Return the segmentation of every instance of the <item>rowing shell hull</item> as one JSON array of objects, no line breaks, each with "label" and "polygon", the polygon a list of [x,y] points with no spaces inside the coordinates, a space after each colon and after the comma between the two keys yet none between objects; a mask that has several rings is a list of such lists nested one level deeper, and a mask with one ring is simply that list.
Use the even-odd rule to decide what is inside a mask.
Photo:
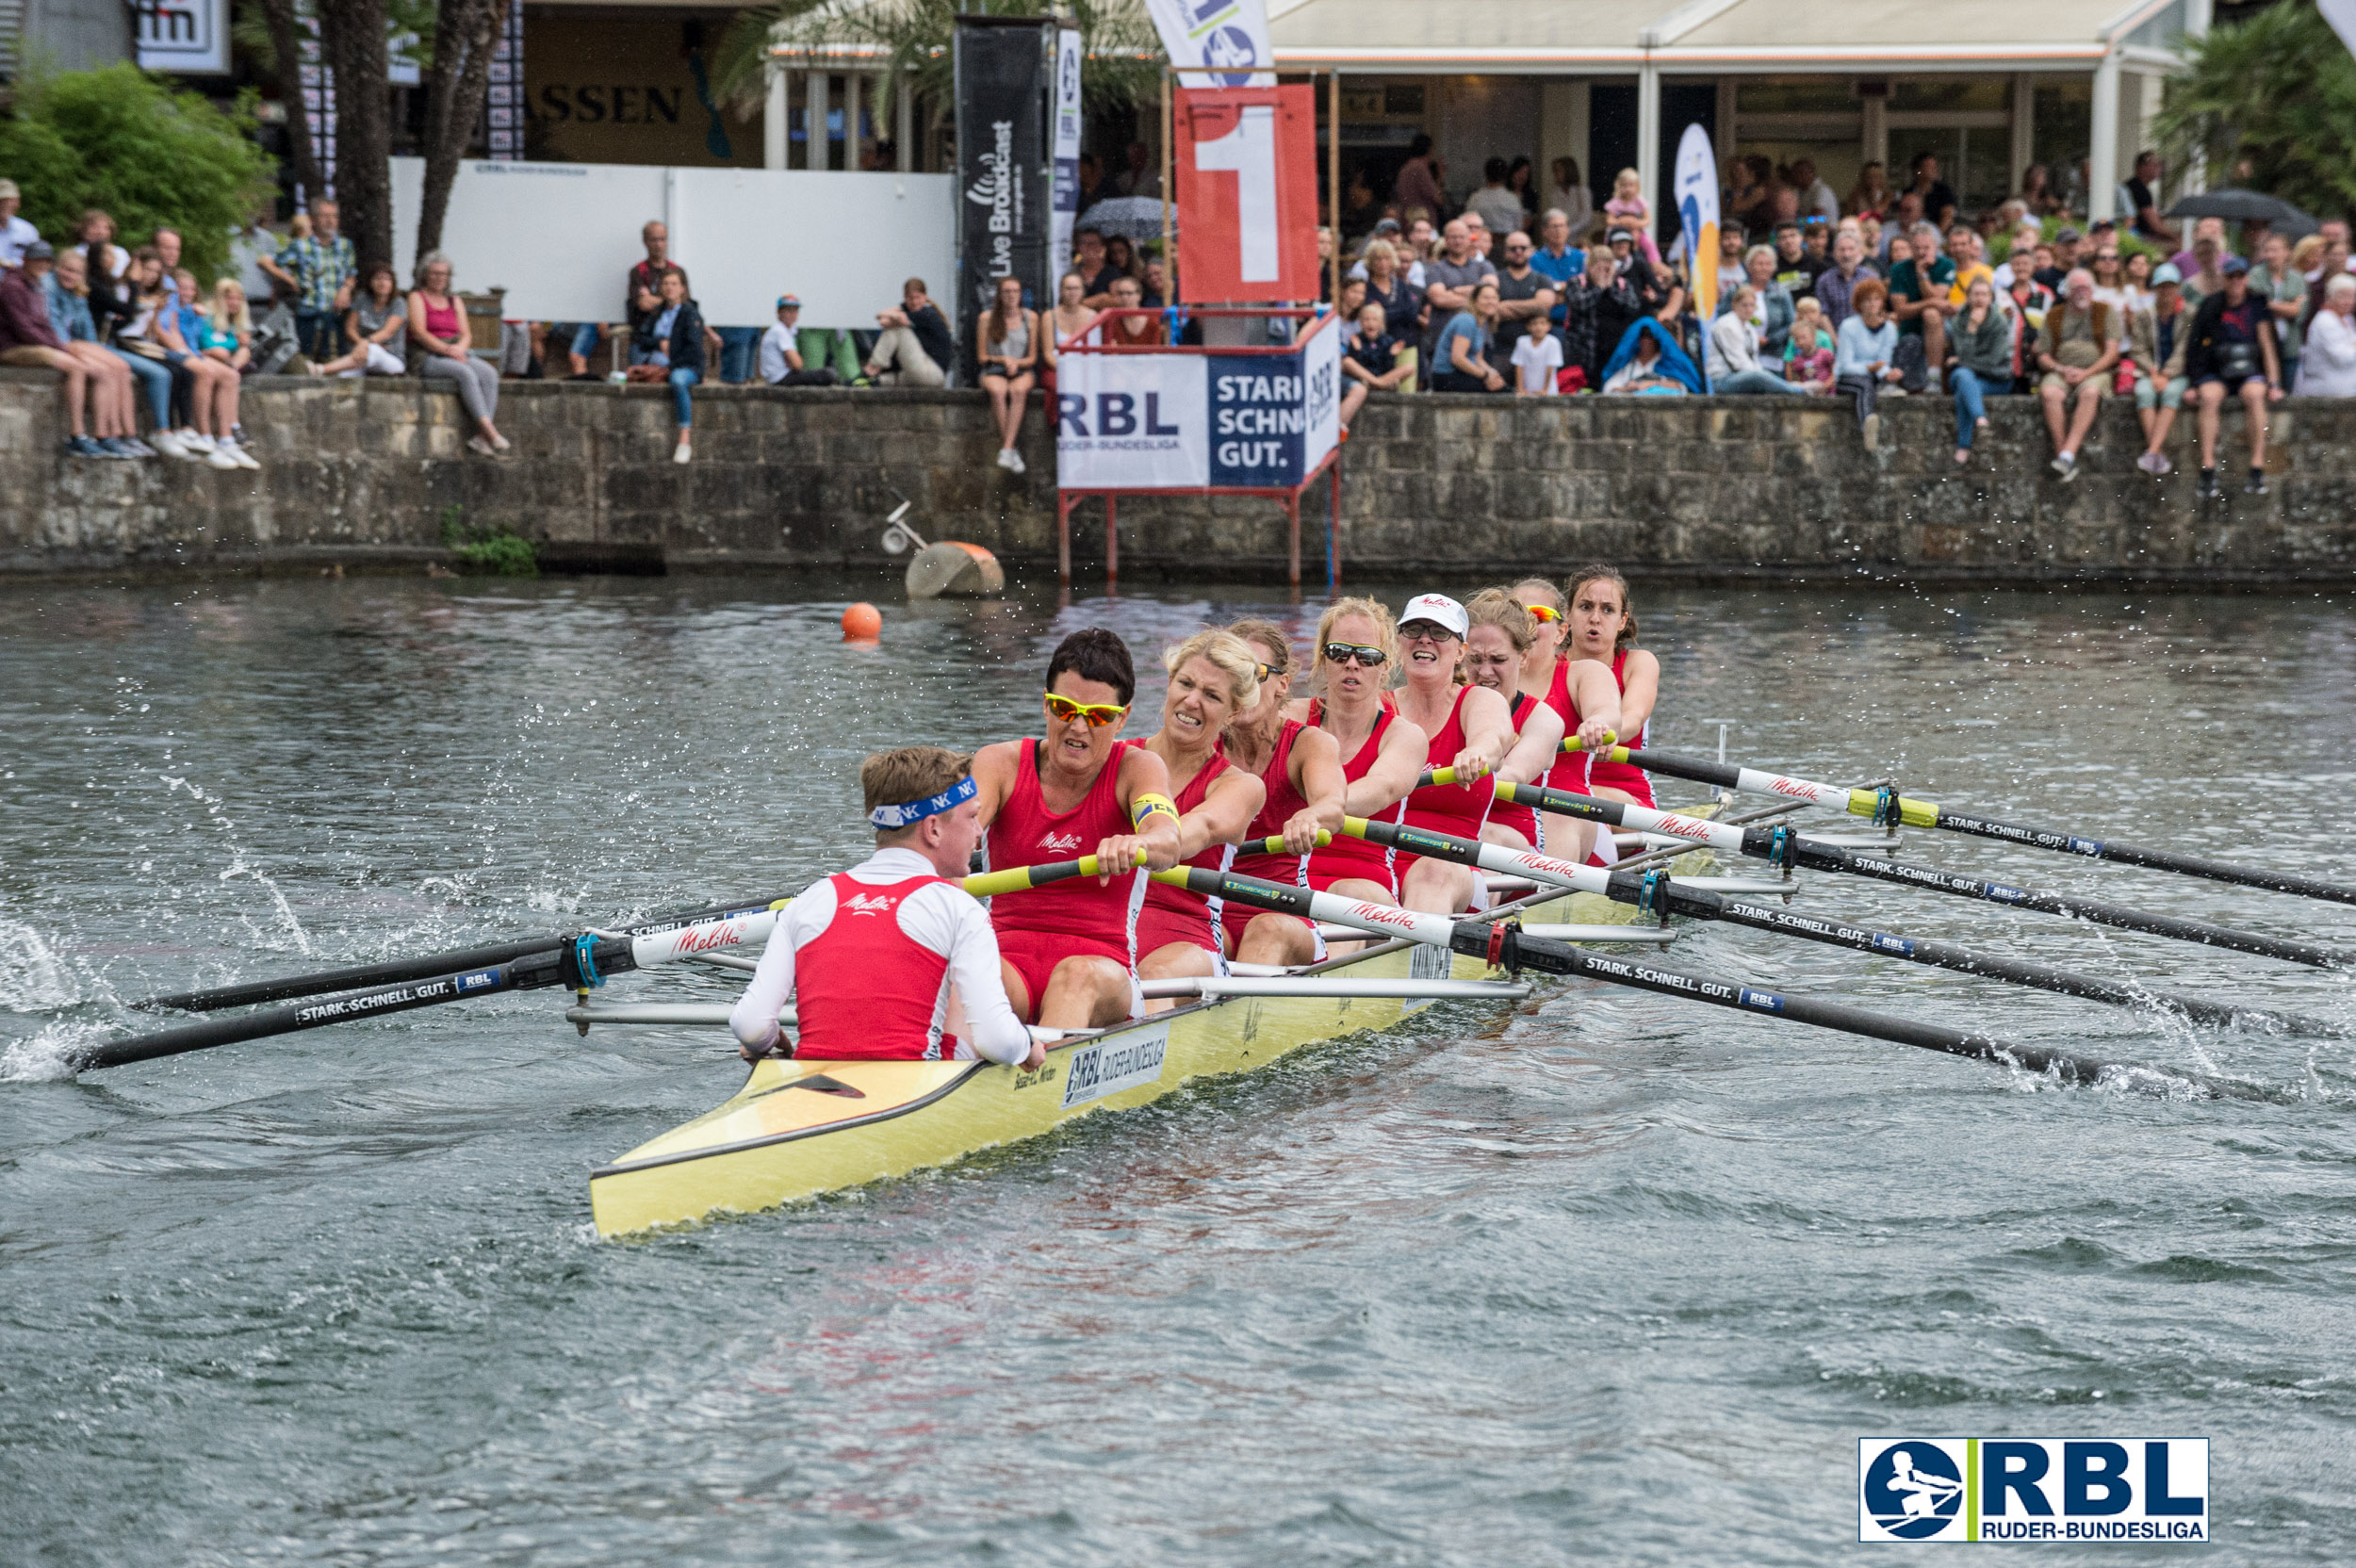
[{"label": "rowing shell hull", "polygon": [[[755,1065],[742,1089],[725,1104],[639,1147],[591,1175],[592,1206],[599,1233],[616,1236],[728,1212],[753,1212],[946,1164],[986,1149],[1042,1135],[1079,1117],[1147,1104],[1194,1078],[1253,1070],[1299,1048],[1356,1032],[1387,1028],[1431,1002],[1384,998],[1272,998],[1254,995],[1195,1004],[1051,1048],[1043,1065],[1030,1071],[982,1062],[764,1060]],[[1439,978],[1438,959],[1449,958],[1448,978],[1479,979],[1489,972],[1482,961],[1405,942],[1389,942],[1321,966],[1316,972],[1366,979]],[[1590,893],[1531,900],[1508,906],[1530,923],[1629,923],[1635,910]],[[1679,858],[1677,872],[1690,876],[1709,857],[1706,851]]]}]

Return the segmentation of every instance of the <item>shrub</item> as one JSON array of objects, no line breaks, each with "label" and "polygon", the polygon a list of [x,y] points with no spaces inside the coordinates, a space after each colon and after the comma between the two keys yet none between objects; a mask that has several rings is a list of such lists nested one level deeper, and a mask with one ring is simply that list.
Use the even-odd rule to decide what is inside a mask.
[{"label": "shrub", "polygon": [[172,90],[125,62],[102,69],[20,79],[14,111],[0,121],[0,175],[15,180],[23,193],[22,215],[54,243],[65,243],[85,208],[105,208],[116,220],[118,242],[131,248],[145,243],[158,226],[176,229],[184,239],[184,262],[207,285],[226,270],[231,232],[241,227],[274,184],[274,163],[251,135],[254,122],[250,90],[227,112],[193,92]]},{"label": "shrub", "polygon": [[517,577],[537,577],[538,573],[534,546],[502,524],[466,526],[462,507],[454,505],[445,508],[440,517],[443,540],[469,574]]}]

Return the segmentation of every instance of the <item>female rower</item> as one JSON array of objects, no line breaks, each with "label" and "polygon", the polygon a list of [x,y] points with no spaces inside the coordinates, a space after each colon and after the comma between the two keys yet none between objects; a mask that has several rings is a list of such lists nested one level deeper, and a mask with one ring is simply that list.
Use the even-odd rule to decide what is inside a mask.
[{"label": "female rower", "polygon": [[[1592,662],[1572,659],[1565,651],[1568,602],[1559,588],[1544,579],[1530,578],[1515,585],[1510,593],[1537,620],[1536,638],[1524,659],[1523,688],[1538,694],[1563,721],[1565,736],[1601,746],[1606,731],[1614,731],[1620,722],[1620,695],[1609,670]],[[1591,858],[1597,844],[1597,824],[1582,819],[1543,812],[1541,825],[1548,854],[1577,862]],[[1584,750],[1561,753],[1542,782],[1548,788],[1581,794],[1590,793],[1589,755]]]},{"label": "female rower", "polygon": [[[1378,602],[1346,596],[1330,605],[1318,621],[1313,669],[1323,684],[1322,696],[1289,702],[1283,715],[1328,733],[1335,743],[1345,781],[1343,808],[1346,815],[1396,821],[1425,760],[1428,743],[1423,730],[1384,706],[1383,687],[1388,665],[1396,655],[1396,632],[1389,611]],[[1312,850],[1304,874],[1311,889],[1363,901],[1397,906],[1399,891],[1387,848],[1337,833],[1329,844]]]},{"label": "female rower", "polygon": [[[1179,819],[1179,864],[1225,871],[1239,841],[1264,802],[1265,790],[1255,774],[1232,766],[1219,747],[1228,724],[1257,699],[1257,660],[1243,643],[1221,629],[1205,629],[1164,655],[1170,677],[1159,730],[1142,743],[1166,767]],[[1220,913],[1204,894],[1149,881],[1137,921],[1135,945],[1140,979],[1218,975],[1226,970]],[[1165,1010],[1176,1004],[1164,998],[1146,1002],[1146,1012]]]},{"label": "female rower", "polygon": [[[1254,853],[1250,843],[1230,867],[1235,873],[1290,886],[1300,886],[1319,829],[1340,840],[1346,781],[1334,736],[1284,714],[1296,662],[1284,630],[1269,621],[1239,620],[1225,629],[1252,650],[1260,671],[1258,702],[1229,723],[1223,751],[1233,768],[1261,777],[1266,800],[1246,832],[1248,841],[1283,835],[1286,854]],[[1323,956],[1315,923],[1296,916],[1253,908],[1229,900],[1220,914],[1236,962],[1291,966],[1318,961]]]},{"label": "female rower", "polygon": [[[1524,658],[1535,643],[1536,620],[1504,590],[1486,589],[1474,596],[1465,608],[1470,625],[1465,640],[1464,669],[1469,684],[1496,691],[1506,699],[1517,738],[1496,772],[1497,777],[1516,784],[1539,781],[1562,753],[1564,727],[1561,714],[1524,688]],[[1526,850],[1546,847],[1536,811],[1528,804],[1495,802],[1479,836],[1485,841]]]},{"label": "female rower", "polygon": [[[1626,581],[1613,567],[1595,564],[1571,575],[1566,656],[1574,662],[1590,661],[1607,667],[1618,696],[1618,721],[1607,727],[1617,731],[1617,745],[1642,749],[1658,696],[1660,666],[1656,656],[1636,646],[1638,629]],[[1599,755],[1592,762],[1589,774],[1590,793],[1652,808],[1655,804],[1647,774],[1633,766]],[[1579,738],[1593,747],[1601,738],[1582,723]]]},{"label": "female rower", "polygon": [[[1419,786],[1407,798],[1405,821],[1411,825],[1478,840],[1493,801],[1493,774],[1515,742],[1511,711],[1501,694],[1480,685],[1457,685],[1456,675],[1470,624],[1464,606],[1448,596],[1427,593],[1408,601],[1398,634],[1405,655],[1406,684],[1395,694],[1399,712],[1429,736],[1425,766],[1454,768],[1458,783]],[[1407,908],[1448,915],[1486,906],[1485,886],[1476,869],[1454,862],[1401,854],[1400,904]]]}]

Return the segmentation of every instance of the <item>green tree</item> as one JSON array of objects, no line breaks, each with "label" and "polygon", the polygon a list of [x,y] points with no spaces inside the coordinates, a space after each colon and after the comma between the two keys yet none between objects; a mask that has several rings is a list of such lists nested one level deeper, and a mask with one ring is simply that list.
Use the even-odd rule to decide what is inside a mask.
[{"label": "green tree", "polygon": [[2187,68],[2168,80],[2157,125],[2162,143],[2181,165],[2205,167],[2212,188],[2232,186],[2260,190],[2323,217],[2356,211],[2356,60],[2311,0],[2282,0],[2241,23],[2215,27],[2204,39],[2184,41]]},{"label": "green tree", "polygon": [[21,81],[13,112],[0,122],[0,173],[23,188],[23,215],[55,244],[68,241],[84,209],[103,208],[114,218],[120,243],[143,245],[157,227],[171,227],[183,235],[185,263],[207,284],[226,268],[231,231],[242,225],[274,185],[273,162],[254,139],[251,96],[223,111],[194,92],[174,91],[124,62],[95,71],[30,76]]}]

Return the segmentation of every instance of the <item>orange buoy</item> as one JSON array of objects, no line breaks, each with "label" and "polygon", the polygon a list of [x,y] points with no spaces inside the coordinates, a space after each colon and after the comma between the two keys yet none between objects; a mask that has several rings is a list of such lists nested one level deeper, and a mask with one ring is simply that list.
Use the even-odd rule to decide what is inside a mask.
[{"label": "orange buoy", "polygon": [[882,627],[882,618],[879,611],[873,604],[861,601],[849,606],[843,614],[841,622],[844,641],[873,641],[878,639]]}]

